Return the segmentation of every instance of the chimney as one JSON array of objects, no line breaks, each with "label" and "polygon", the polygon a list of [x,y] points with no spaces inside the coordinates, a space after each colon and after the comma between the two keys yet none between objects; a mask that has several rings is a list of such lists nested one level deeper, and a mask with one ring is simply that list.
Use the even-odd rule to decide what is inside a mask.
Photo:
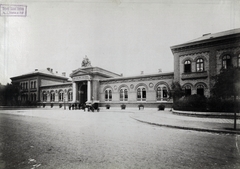
[{"label": "chimney", "polygon": [[209,35],[211,35],[211,33],[207,33],[202,35],[203,37]]},{"label": "chimney", "polygon": [[64,76],[66,76],[66,72],[62,72],[62,76],[66,77]]},{"label": "chimney", "polygon": [[50,68],[48,68],[47,69],[50,73]]},{"label": "chimney", "polygon": [[141,75],[145,74],[144,73],[144,71],[141,71]]},{"label": "chimney", "polygon": [[162,71],[162,69],[158,69],[158,72],[161,73]]},{"label": "chimney", "polygon": [[58,71],[56,71],[56,74],[58,74]]},{"label": "chimney", "polygon": [[50,72],[53,73],[53,69],[50,69]]},{"label": "chimney", "polygon": [[38,69],[35,69],[35,71],[38,71]]},{"label": "chimney", "polygon": [[120,75],[122,78],[123,74],[123,73],[121,73]]}]

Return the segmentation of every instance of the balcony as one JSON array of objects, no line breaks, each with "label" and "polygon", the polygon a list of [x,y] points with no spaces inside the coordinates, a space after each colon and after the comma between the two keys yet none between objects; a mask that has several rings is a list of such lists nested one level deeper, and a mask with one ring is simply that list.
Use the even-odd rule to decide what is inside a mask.
[{"label": "balcony", "polygon": [[207,71],[203,71],[205,72],[196,72],[182,73],[181,79],[183,80],[192,79],[203,79],[208,77]]}]

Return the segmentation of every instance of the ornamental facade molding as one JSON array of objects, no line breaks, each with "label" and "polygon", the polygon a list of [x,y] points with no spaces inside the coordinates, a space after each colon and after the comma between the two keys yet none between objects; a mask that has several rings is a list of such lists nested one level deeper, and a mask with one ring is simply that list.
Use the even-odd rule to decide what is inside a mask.
[{"label": "ornamental facade molding", "polygon": [[200,51],[202,52],[197,51],[199,52],[194,52],[183,55],[178,56],[181,57],[190,57],[193,58],[191,57],[205,56],[207,58],[208,57],[210,52],[208,51]]},{"label": "ornamental facade molding", "polygon": [[205,42],[198,44],[191,44],[184,46],[176,48],[173,48],[172,51],[174,53],[182,52],[191,50],[203,48],[208,47],[206,48],[218,46],[222,45],[233,44],[239,43],[239,38],[231,38],[229,39],[223,39],[216,41]]},{"label": "ornamental facade molding", "polygon": [[72,88],[72,84],[64,85],[63,83],[62,85],[52,86],[42,86],[39,88],[44,89],[53,89],[66,88]]},{"label": "ornamental facade molding", "polygon": [[173,79],[173,76],[167,75],[169,76],[165,76],[151,77],[141,78],[137,78],[126,80],[124,78],[124,80],[108,81],[101,82],[101,84],[109,84],[124,83],[136,82],[147,81],[156,80],[169,79]]},{"label": "ornamental facade molding", "polygon": [[240,52],[240,46],[236,47],[231,47],[217,50],[217,56],[220,56],[224,53],[231,53],[236,54]]}]

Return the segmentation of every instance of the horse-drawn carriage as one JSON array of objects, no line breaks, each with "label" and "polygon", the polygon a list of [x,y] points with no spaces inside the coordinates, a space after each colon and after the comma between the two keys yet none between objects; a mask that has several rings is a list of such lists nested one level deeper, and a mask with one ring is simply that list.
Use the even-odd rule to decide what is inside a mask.
[{"label": "horse-drawn carriage", "polygon": [[[86,103],[86,107],[84,108],[87,108],[88,111],[90,111],[94,112],[96,110],[98,113],[100,109],[99,108],[99,102],[98,101],[94,101],[90,103]],[[85,109],[84,110],[85,112]]]}]

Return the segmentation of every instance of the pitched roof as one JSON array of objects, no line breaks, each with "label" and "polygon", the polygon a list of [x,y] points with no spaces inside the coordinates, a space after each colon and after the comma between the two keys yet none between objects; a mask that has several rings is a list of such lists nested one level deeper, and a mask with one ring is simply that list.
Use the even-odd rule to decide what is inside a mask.
[{"label": "pitched roof", "polygon": [[64,79],[68,79],[68,78],[57,73],[54,73],[52,69],[48,68],[47,69],[43,69],[39,70],[37,69],[34,71],[28,73],[13,77],[11,79],[23,77],[27,76],[31,76],[38,75],[40,74],[54,77]]},{"label": "pitched roof", "polygon": [[212,33],[203,34],[203,36],[189,41],[178,45],[173,46],[170,48],[174,48],[180,46],[189,44],[197,42],[209,40],[213,40],[217,38],[220,38],[225,36],[229,36],[233,35],[240,34],[240,28],[236,28],[238,29],[234,29],[226,31],[216,33],[210,34]]}]

